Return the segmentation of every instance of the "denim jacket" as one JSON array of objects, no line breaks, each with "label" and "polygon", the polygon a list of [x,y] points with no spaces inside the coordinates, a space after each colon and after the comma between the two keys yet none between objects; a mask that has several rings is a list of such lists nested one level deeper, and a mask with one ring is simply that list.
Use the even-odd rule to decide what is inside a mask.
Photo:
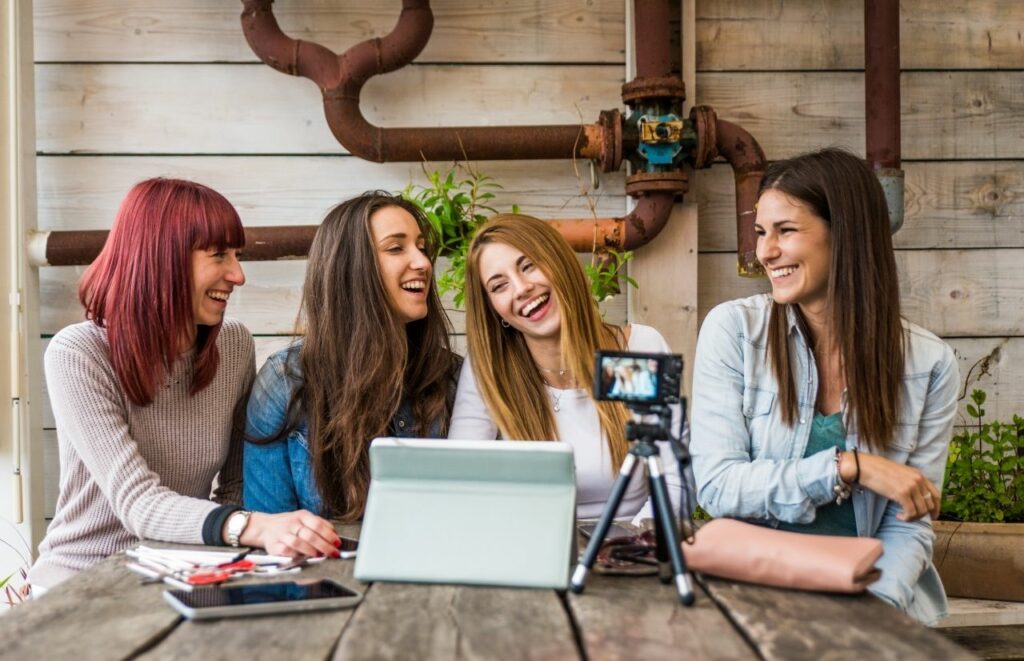
[{"label": "denim jacket", "polygon": [[[270,513],[277,513],[305,509],[317,515],[323,514],[323,503],[314,477],[312,459],[309,447],[307,419],[303,418],[287,438],[269,443],[245,442],[243,466],[243,501],[246,509]],[[272,438],[283,426],[291,393],[300,382],[293,375],[301,373],[298,364],[299,344],[274,353],[258,372],[247,406],[246,439]],[[404,399],[391,423],[389,434],[398,437],[414,437],[416,427],[410,403]],[[428,435],[434,438],[443,438],[440,421],[434,421]],[[453,374],[459,373],[456,365]]]},{"label": "denim jacket", "polygon": [[[720,304],[707,315],[698,339],[693,381],[692,460],[700,504],[713,516],[728,516],[777,527],[779,522],[808,523],[815,519],[816,508],[832,500],[837,477],[834,451],[828,450],[804,458],[814,414],[819,379],[814,357],[794,312],[790,308],[787,326],[797,388],[799,419],[792,429],[783,423],[777,400],[778,386],[766,357],[771,298],[764,294]],[[905,368],[896,436],[882,454],[889,459],[918,469],[941,488],[957,403],[959,372],[952,348],[927,331],[905,320]],[[912,522],[898,521],[899,504],[857,486],[852,497],[858,535],[882,540],[884,552],[878,564],[882,578],[868,588],[872,593],[929,625],[947,614],[946,596],[932,561],[934,535],[929,517]],[[847,425],[846,448],[868,450],[860,444],[854,421],[849,421],[845,391],[841,406]]]}]

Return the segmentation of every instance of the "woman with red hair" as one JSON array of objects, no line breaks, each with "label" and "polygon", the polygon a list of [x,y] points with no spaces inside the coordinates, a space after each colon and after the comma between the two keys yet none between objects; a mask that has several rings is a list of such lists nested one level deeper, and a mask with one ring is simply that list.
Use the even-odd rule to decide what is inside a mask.
[{"label": "woman with red hair", "polygon": [[271,515],[241,511],[241,470],[245,404],[254,376],[253,338],[241,323],[223,317],[232,290],[246,282],[238,259],[246,238],[237,212],[221,194],[194,182],[157,178],[137,183],[122,203],[104,249],[83,276],[78,292],[88,320],[63,329],[50,342],[45,355],[45,372],[57,429],[61,466],[60,492],[54,517],[28,577],[36,595],[81,570],[144,539],[192,543],[261,546],[276,554],[333,555],[340,541],[328,521],[304,511]]}]

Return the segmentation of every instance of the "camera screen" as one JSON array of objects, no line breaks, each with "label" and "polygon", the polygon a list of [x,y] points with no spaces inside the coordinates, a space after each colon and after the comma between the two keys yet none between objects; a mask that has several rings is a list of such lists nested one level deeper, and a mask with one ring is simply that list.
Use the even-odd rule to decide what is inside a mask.
[{"label": "camera screen", "polygon": [[642,402],[658,402],[659,397],[660,362],[657,358],[600,353],[595,385],[597,399]]},{"label": "camera screen", "polygon": [[171,591],[176,598],[187,606],[197,609],[237,605],[243,605],[291,601],[300,601],[357,596],[357,593],[331,581],[323,580],[306,584],[291,582],[249,585],[233,587],[221,587],[199,588],[190,592],[178,591]]}]

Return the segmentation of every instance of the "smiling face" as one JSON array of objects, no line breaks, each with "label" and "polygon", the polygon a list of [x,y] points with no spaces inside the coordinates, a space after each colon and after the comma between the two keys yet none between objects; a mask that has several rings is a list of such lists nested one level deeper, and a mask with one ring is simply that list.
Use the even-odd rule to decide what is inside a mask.
[{"label": "smiling face", "polygon": [[816,215],[801,201],[776,190],[768,190],[758,199],[755,229],[758,237],[756,250],[757,258],[764,267],[771,281],[773,298],[778,304],[798,304],[805,313],[816,315],[824,311],[832,255],[830,230],[823,219]]},{"label": "smiling face", "polygon": [[528,340],[559,339],[561,329],[561,316],[559,304],[549,280],[537,265],[518,249],[503,243],[494,242],[485,245],[480,252],[479,258],[480,278],[484,285],[490,305],[502,320],[525,335]]},{"label": "smiling face", "polygon": [[212,248],[193,251],[192,259],[193,307],[193,320],[196,325],[214,326],[222,321],[228,300],[234,288],[245,284],[245,277],[239,261],[242,251],[232,248],[221,250]]},{"label": "smiling face", "polygon": [[375,211],[370,218],[371,233],[376,250],[381,277],[391,308],[401,323],[407,323],[425,318],[428,312],[428,292],[432,282],[432,263],[425,253],[426,241],[416,221],[408,211],[397,206],[387,206]]}]

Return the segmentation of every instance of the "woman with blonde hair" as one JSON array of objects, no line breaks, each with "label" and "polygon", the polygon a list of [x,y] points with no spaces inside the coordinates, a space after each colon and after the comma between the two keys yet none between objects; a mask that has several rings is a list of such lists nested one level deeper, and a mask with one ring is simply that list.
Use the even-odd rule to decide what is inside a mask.
[{"label": "woman with blonde hair", "polygon": [[[480,229],[470,245],[466,268],[466,296],[468,356],[462,368],[449,437],[463,439],[503,438],[510,440],[556,440],[570,444],[574,450],[578,490],[577,511],[580,518],[598,517],[629,447],[624,428],[631,415],[621,402],[595,401],[591,392],[597,350],[669,352],[668,344],[654,328],[634,324],[621,328],[604,322],[590,294],[587,278],[572,248],[556,230],[536,218],[515,214],[499,214]],[[616,516],[637,522],[651,516],[646,479],[638,472],[630,483]],[[666,442],[661,449],[668,483],[676,505],[680,482],[677,464]]]}]

